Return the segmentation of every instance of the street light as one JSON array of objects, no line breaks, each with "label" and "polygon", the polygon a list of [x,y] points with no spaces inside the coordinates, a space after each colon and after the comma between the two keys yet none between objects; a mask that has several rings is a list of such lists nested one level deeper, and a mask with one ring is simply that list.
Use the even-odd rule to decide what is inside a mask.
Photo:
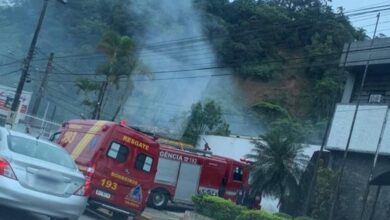
[{"label": "street light", "polygon": [[[9,122],[13,128],[15,125],[20,103],[20,98],[22,94],[24,86],[25,83],[28,75],[28,73],[30,66],[34,53],[37,41],[46,12],[49,0],[42,0],[44,1],[42,9],[40,15],[39,20],[34,33],[33,38],[28,51],[27,56],[24,60],[22,71],[12,104],[11,108],[11,112],[9,116]],[[66,4],[68,0],[56,0],[61,3]]]}]

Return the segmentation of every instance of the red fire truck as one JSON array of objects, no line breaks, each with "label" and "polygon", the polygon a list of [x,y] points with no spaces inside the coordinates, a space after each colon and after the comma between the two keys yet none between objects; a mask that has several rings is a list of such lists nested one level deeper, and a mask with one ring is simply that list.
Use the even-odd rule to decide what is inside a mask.
[{"label": "red fire truck", "polygon": [[159,149],[159,144],[152,138],[144,134],[130,128],[122,124],[118,124],[114,122],[89,120],[73,120],[63,124],[60,132],[53,136],[53,139],[65,148],[72,155],[79,167],[87,177],[89,196],[89,207],[94,208],[102,207],[111,211],[115,220],[127,219],[131,215],[139,215],[144,209],[149,195],[150,189],[154,186],[153,182],[157,169]]},{"label": "red fire truck", "polygon": [[148,201],[148,205],[161,210],[167,206],[168,201],[178,204],[192,205],[192,195],[199,193],[205,193],[222,197],[229,199],[241,205],[247,205],[253,208],[259,208],[260,201],[261,197],[259,196],[250,200],[248,183],[249,173],[249,168],[247,163],[240,161],[236,161],[232,159],[213,155],[209,152],[192,149],[188,148],[182,149],[172,146],[165,145],[160,143],[159,161],[153,187]]}]

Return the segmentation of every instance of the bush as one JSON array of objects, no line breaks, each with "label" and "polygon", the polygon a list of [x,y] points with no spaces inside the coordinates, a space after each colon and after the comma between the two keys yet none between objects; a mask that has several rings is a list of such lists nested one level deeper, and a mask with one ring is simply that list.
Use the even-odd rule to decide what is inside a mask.
[{"label": "bush", "polygon": [[240,214],[242,212],[246,209],[245,208],[241,206],[239,206],[228,200],[219,197],[206,195],[197,195],[192,197],[192,199],[195,205],[195,211],[200,214],[204,215],[208,217],[213,218],[216,220],[224,220],[229,219],[233,220],[237,218]]},{"label": "bush", "polygon": [[295,220],[316,220],[316,219],[309,217],[305,216],[301,216],[294,219]]},{"label": "bush", "polygon": [[290,219],[288,220],[293,219],[293,217],[285,213],[279,212],[280,213],[275,213],[272,215],[276,216],[281,217],[285,219]]},{"label": "bush", "polygon": [[287,220],[286,218],[280,217],[269,213],[264,211],[258,210],[245,210],[235,219],[238,220]]},{"label": "bush", "polygon": [[[196,195],[192,197],[193,203],[194,201],[195,211],[200,214],[217,220],[288,220],[293,219],[289,215],[282,213],[273,214],[260,210],[249,210],[244,207],[235,204],[229,200],[224,199],[219,197],[201,194],[202,195]],[[305,220],[304,218],[300,220]]]}]

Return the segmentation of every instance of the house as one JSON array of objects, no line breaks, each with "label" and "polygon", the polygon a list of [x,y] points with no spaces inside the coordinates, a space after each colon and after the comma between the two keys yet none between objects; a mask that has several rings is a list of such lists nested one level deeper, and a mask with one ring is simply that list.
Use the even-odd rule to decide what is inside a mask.
[{"label": "house", "polygon": [[[360,102],[350,142],[347,160],[340,190],[340,198],[335,210],[336,219],[346,219],[350,220],[359,219],[361,210],[363,206],[363,197],[375,153],[379,142],[381,147],[379,153],[378,162],[373,176],[377,176],[390,170],[390,119],[387,113],[390,103],[390,38],[376,38],[371,48],[372,40],[356,42],[345,45],[340,63],[348,73],[344,91],[341,102],[337,104],[333,117],[325,148],[328,152],[328,166],[334,170],[339,170],[348,140],[357,103]],[[390,219],[390,187],[383,186],[380,192],[373,219]],[[373,209],[377,186],[371,186],[368,198],[364,219],[368,219]],[[369,64],[363,88],[359,98],[360,87],[367,62]]]}]

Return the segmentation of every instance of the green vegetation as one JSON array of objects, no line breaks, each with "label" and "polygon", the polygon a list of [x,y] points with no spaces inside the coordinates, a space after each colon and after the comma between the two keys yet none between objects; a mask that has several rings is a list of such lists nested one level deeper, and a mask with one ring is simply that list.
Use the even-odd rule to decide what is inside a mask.
[{"label": "green vegetation", "polygon": [[285,218],[282,216],[274,215],[265,211],[259,210],[245,210],[235,219],[238,220],[290,220],[290,218]]},{"label": "green vegetation", "polygon": [[288,219],[292,219],[293,217],[288,214],[281,212],[277,212],[279,213],[274,213],[274,216],[283,217],[281,218]]},{"label": "green vegetation", "polygon": [[230,134],[229,126],[223,118],[222,111],[221,107],[213,100],[210,100],[203,104],[199,102],[193,105],[191,113],[188,124],[183,136],[183,141],[185,141],[192,144],[196,144],[200,135],[205,134],[226,135]]},{"label": "green vegetation", "polygon": [[260,114],[265,122],[271,123],[278,119],[283,118],[288,118],[290,117],[288,111],[284,108],[277,104],[270,102],[262,101],[252,106],[252,110],[253,109]]},{"label": "green vegetation", "polygon": [[196,212],[203,215],[213,218],[217,220],[236,219],[245,208],[241,206],[239,206],[230,201],[219,197],[206,195],[197,195],[192,197],[192,199],[194,203]]},{"label": "green vegetation", "polygon": [[[330,0],[303,0],[291,1],[273,0],[269,1],[261,0],[195,0],[198,8],[203,11],[205,18],[205,30],[217,53],[221,63],[232,68],[237,75],[250,80],[270,82],[281,82],[275,86],[281,85],[288,77],[295,76],[302,86],[297,88],[299,93],[297,97],[291,94],[287,96],[287,101],[283,103],[275,103],[260,97],[254,107],[267,115],[271,115],[271,120],[278,118],[285,118],[288,112],[292,117],[302,120],[311,119],[314,123],[330,116],[335,104],[340,98],[345,73],[339,69],[338,62],[344,43],[363,39],[365,35],[363,31],[354,29],[342,11],[335,13],[327,3]],[[273,98],[278,98],[285,95],[283,89],[278,88],[281,92],[272,94]]]},{"label": "green vegetation", "polygon": [[77,87],[78,91],[78,93],[82,93],[83,98],[82,103],[83,105],[87,107],[89,112],[90,112],[90,115],[87,115],[88,118],[92,116],[94,107],[96,106],[96,91],[99,89],[100,85],[87,79],[78,79],[77,81],[76,79],[75,86]]},{"label": "green vegetation", "polygon": [[320,167],[318,171],[316,184],[314,190],[314,194],[312,198],[311,205],[311,216],[318,220],[324,220],[328,219],[329,210],[330,210],[332,191],[334,187],[336,179],[336,173],[328,168]]},{"label": "green vegetation", "polygon": [[253,160],[252,171],[253,178],[251,183],[251,189],[256,193],[261,193],[264,195],[271,195],[279,198],[279,206],[285,202],[288,196],[298,191],[298,182],[304,169],[308,158],[303,153],[304,146],[300,144],[303,139],[303,129],[295,122],[287,120],[275,122],[270,129],[265,135],[261,135],[261,140],[254,141],[255,147],[252,153],[246,156],[250,159]]},{"label": "green vegetation", "polygon": [[229,200],[224,199],[219,197],[207,195],[197,195],[192,198],[194,203],[196,212],[205,216],[212,218],[216,220],[224,220],[228,219],[235,220],[288,220],[286,219],[269,213],[261,210],[249,210],[244,207],[235,204]]}]

